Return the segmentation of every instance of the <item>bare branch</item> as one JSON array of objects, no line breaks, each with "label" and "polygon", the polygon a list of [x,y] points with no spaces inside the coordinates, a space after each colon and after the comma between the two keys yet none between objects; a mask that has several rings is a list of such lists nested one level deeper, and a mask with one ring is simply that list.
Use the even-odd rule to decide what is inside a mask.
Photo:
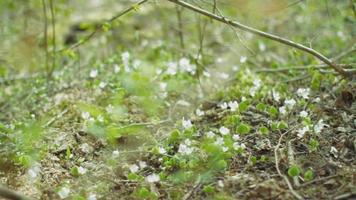
[{"label": "bare branch", "polygon": [[7,188],[3,186],[0,186],[0,197],[2,197],[6,199],[15,200],[30,200],[30,199],[18,193]]},{"label": "bare branch", "polygon": [[226,24],[250,33],[275,41],[300,50],[305,52],[313,56],[331,67],[341,75],[347,78],[352,78],[356,73],[346,71],[342,68],[334,64],[332,61],[322,54],[313,49],[285,38],[268,33],[248,26],[224,17],[219,16],[215,14],[205,10],[197,7],[186,2],[181,0],[167,0],[175,4],[181,5],[182,6],[195,12],[199,13],[217,21],[219,21]]}]

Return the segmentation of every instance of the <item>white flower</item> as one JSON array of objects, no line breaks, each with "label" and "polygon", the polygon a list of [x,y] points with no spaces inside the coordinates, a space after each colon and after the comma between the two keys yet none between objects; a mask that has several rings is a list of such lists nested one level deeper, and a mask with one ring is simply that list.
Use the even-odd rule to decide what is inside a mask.
[{"label": "white flower", "polygon": [[167,152],[163,147],[159,147],[158,150],[159,153],[162,154],[166,154]]},{"label": "white flower", "polygon": [[240,63],[245,63],[247,61],[247,57],[245,56],[241,56],[240,59]]},{"label": "white flower", "polygon": [[115,64],[114,67],[114,72],[115,74],[119,73],[121,69],[118,64]]},{"label": "white flower", "polygon": [[167,83],[163,82],[160,82],[159,85],[161,91],[165,91],[167,87]]},{"label": "white flower", "polygon": [[83,119],[88,120],[90,117],[90,113],[88,112],[83,112],[81,115]]},{"label": "white flower", "polygon": [[208,78],[212,76],[211,75],[208,71],[203,71],[203,76],[208,77]]},{"label": "white flower", "polygon": [[204,111],[200,110],[201,109],[196,109],[196,115],[199,116],[203,116],[205,114]]},{"label": "white flower", "polygon": [[238,134],[234,134],[233,136],[233,140],[237,141],[238,139],[239,141],[240,137]]},{"label": "white flower", "polygon": [[78,167],[78,173],[82,175],[86,173],[87,171],[87,169],[83,167],[79,166],[81,167]]},{"label": "white flower", "polygon": [[297,135],[300,139],[304,137],[305,133],[309,131],[309,127],[307,126],[304,127],[296,131],[299,133]]},{"label": "white flower", "polygon": [[249,92],[250,96],[254,97],[256,93],[257,89],[256,87],[251,87],[253,88],[250,88]]},{"label": "white flower", "polygon": [[223,126],[221,127],[220,127],[219,131],[222,135],[226,135],[230,133],[230,130],[227,128]]},{"label": "white flower", "polygon": [[104,109],[110,114],[112,114],[114,111],[114,107],[110,104]]},{"label": "white flower", "polygon": [[98,74],[98,70],[96,69],[92,69],[94,70],[91,70],[89,75],[91,79],[92,78],[96,78]]},{"label": "white flower", "polygon": [[190,146],[192,144],[190,139],[185,139],[184,142],[185,145]]},{"label": "white flower", "polygon": [[293,99],[286,99],[284,102],[285,106],[286,106],[290,109],[292,109],[296,103],[297,102]]},{"label": "white flower", "polygon": [[219,73],[218,75],[221,79],[225,79],[225,80],[229,78],[229,74],[222,72],[223,73]]},{"label": "white flower", "polygon": [[299,116],[304,118],[308,116],[308,112],[306,111],[301,111],[299,114]]},{"label": "white flower", "polygon": [[138,172],[139,168],[140,167],[135,164],[134,164],[130,166],[129,169],[132,173],[134,173]]},{"label": "white flower", "polygon": [[193,148],[192,148],[185,144],[180,144],[179,147],[178,152],[184,155],[189,155],[193,152]]},{"label": "white flower", "polygon": [[133,64],[133,68],[137,69],[141,64],[141,61],[139,60],[134,60],[132,66]]},{"label": "white flower", "polygon": [[40,165],[41,164],[35,163],[30,169],[29,167],[28,174],[31,180],[35,180],[33,179],[37,178],[38,174],[41,172]]},{"label": "white flower", "polygon": [[239,144],[241,143],[238,142],[234,142],[233,144],[233,148],[236,150],[243,149],[247,148],[246,147],[244,143]]},{"label": "white flower", "polygon": [[178,64],[174,62],[168,62],[167,64],[167,68],[166,73],[169,75],[175,75],[177,72]]},{"label": "white flower", "polygon": [[222,188],[224,187],[224,182],[221,180],[218,181],[218,186]]},{"label": "white flower", "polygon": [[227,152],[228,151],[228,147],[223,146],[222,149],[223,152]]},{"label": "white flower", "polygon": [[266,47],[264,43],[260,42],[258,46],[259,46],[260,51],[265,51],[266,49]]},{"label": "white flower", "polygon": [[273,90],[272,93],[273,99],[278,102],[279,102],[280,98],[280,94],[277,92]]},{"label": "white flower", "polygon": [[159,175],[158,175],[154,173],[151,174],[146,177],[146,181],[149,183],[159,182],[160,180],[160,179]]},{"label": "white flower", "polygon": [[224,145],[224,141],[222,137],[219,137],[215,139],[217,140],[213,143],[215,144],[219,146],[220,146]]},{"label": "white flower", "polygon": [[321,133],[321,132],[324,127],[328,127],[328,125],[324,123],[323,124],[323,120],[321,118],[315,126],[314,124],[314,132],[317,133]]},{"label": "white flower", "polygon": [[222,102],[224,103],[219,104],[219,107],[222,109],[227,109],[228,105],[226,102]]},{"label": "white flower", "polygon": [[286,113],[286,107],[285,106],[281,106],[280,108],[279,106],[279,112],[281,115],[285,115]]},{"label": "white flower", "polygon": [[121,58],[124,64],[128,64],[130,57],[130,53],[126,51],[127,52],[123,52],[121,55]]},{"label": "white flower", "polygon": [[116,150],[112,152],[112,154],[114,157],[118,157],[120,153],[118,152],[120,151]]},{"label": "white flower", "polygon": [[139,167],[142,169],[146,167],[147,167],[147,163],[144,161],[139,161]]},{"label": "white flower", "polygon": [[64,199],[68,197],[70,192],[70,189],[66,187],[62,187],[57,193],[61,199]]},{"label": "white flower", "polygon": [[208,138],[212,138],[215,137],[215,133],[211,131],[210,131],[206,133],[206,135]]},{"label": "white flower", "polygon": [[309,88],[299,88],[297,91],[297,95],[300,97],[305,98],[303,99],[308,99],[309,97],[308,98],[310,90]]},{"label": "white flower", "polygon": [[184,128],[184,129],[188,129],[192,128],[193,125],[192,124],[190,120],[188,119],[189,120],[185,120],[183,117],[182,122],[182,124]]},{"label": "white flower", "polygon": [[185,72],[184,71],[189,73],[193,75],[196,73],[196,66],[193,64],[191,64],[189,59],[183,57],[183,59],[182,57],[179,61],[179,66],[181,70],[181,71]]},{"label": "white flower", "polygon": [[87,199],[88,200],[97,200],[97,198],[95,194],[90,194]]},{"label": "white flower", "polygon": [[104,117],[101,115],[100,114],[97,118],[98,121],[100,122],[104,122]]},{"label": "white flower", "polygon": [[238,101],[231,101],[228,103],[228,107],[229,106],[231,111],[233,112],[236,111],[239,105],[237,102]]},{"label": "white flower", "polygon": [[257,88],[260,88],[261,86],[261,80],[260,79],[256,79],[253,81],[253,85]]},{"label": "white flower", "polygon": [[320,102],[320,98],[318,97],[314,99],[313,102],[318,103]]},{"label": "white flower", "polygon": [[102,90],[103,89],[106,87],[107,83],[103,82],[100,82],[99,86]]}]

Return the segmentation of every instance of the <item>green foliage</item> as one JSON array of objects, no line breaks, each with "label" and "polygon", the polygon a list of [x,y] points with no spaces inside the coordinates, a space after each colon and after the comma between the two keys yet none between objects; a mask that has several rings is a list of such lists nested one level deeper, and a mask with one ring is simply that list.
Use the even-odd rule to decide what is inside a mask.
[{"label": "green foliage", "polygon": [[317,150],[319,147],[319,143],[316,139],[312,138],[311,138],[308,145],[309,151],[312,152],[317,151]]},{"label": "green foliage", "polygon": [[249,133],[251,129],[250,125],[243,123],[242,123],[237,127],[236,132],[243,135],[246,134],[248,134]]},{"label": "green foliage", "polygon": [[263,126],[262,125],[259,129],[259,132],[263,135],[268,135],[269,133],[269,129],[267,127]]},{"label": "green foliage", "polygon": [[314,178],[314,174],[312,170],[310,169],[308,169],[304,174],[304,180],[306,181],[310,181]]},{"label": "green foliage", "polygon": [[288,174],[290,177],[294,177],[299,175],[301,172],[300,168],[299,167],[294,165],[295,166],[291,166],[288,170]]}]

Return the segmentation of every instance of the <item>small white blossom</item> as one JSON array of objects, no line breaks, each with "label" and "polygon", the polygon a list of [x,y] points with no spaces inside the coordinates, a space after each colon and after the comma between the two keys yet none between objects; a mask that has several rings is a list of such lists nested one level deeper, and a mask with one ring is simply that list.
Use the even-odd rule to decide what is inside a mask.
[{"label": "small white blossom", "polygon": [[280,98],[280,94],[277,92],[273,90],[272,93],[273,99],[278,102],[279,102]]},{"label": "small white blossom", "polygon": [[215,137],[215,133],[211,131],[210,131],[206,133],[206,135],[208,138],[212,138]]},{"label": "small white blossom", "polygon": [[184,129],[188,129],[192,128],[193,125],[192,124],[190,120],[188,119],[189,120],[185,120],[183,117],[182,122],[182,124],[184,128]]},{"label": "small white blossom", "polygon": [[260,88],[261,86],[261,80],[260,79],[256,79],[253,81],[253,85],[257,88]]},{"label": "small white blossom", "polygon": [[247,61],[247,57],[245,56],[241,56],[240,59],[240,63],[245,63]]},{"label": "small white blossom", "polygon": [[167,83],[163,82],[160,82],[159,85],[161,91],[165,91],[167,87]]},{"label": "small white blossom", "polygon": [[266,47],[264,43],[260,42],[258,46],[260,51],[265,51],[266,49]]},{"label": "small white blossom", "polygon": [[318,97],[314,99],[313,102],[318,103],[320,102],[320,98]]},{"label": "small white blossom", "polygon": [[126,51],[127,52],[123,52],[121,55],[121,58],[124,64],[128,64],[130,57],[130,53]]},{"label": "small white blossom", "polygon": [[230,133],[230,130],[227,128],[223,126],[221,127],[220,127],[219,131],[222,135],[226,135]]},{"label": "small white blossom", "polygon": [[83,119],[88,120],[90,117],[90,113],[88,112],[83,112],[81,115]]},{"label": "small white blossom", "polygon": [[114,108],[111,104],[109,105],[104,109],[110,114],[112,114],[114,112]]},{"label": "small white blossom", "polygon": [[94,70],[91,70],[89,75],[91,79],[92,78],[96,78],[98,74],[98,70],[96,69],[92,69]]},{"label": "small white blossom", "polygon": [[82,175],[86,173],[87,171],[87,169],[83,167],[79,166],[81,167],[78,167],[78,173]]},{"label": "small white blossom", "polygon": [[285,115],[286,113],[286,107],[285,106],[281,106],[280,108],[279,106],[279,112],[281,115]]},{"label": "small white blossom", "polygon": [[222,188],[224,187],[224,182],[221,180],[218,181],[218,186]]},{"label": "small white blossom", "polygon": [[158,175],[154,173],[151,174],[146,177],[146,181],[149,183],[159,182],[160,180],[160,179],[159,175]]},{"label": "small white blossom", "polygon": [[231,111],[234,112],[236,111],[239,105],[237,102],[238,101],[231,101],[228,103],[228,107],[229,106]]},{"label": "small white blossom", "polygon": [[90,194],[87,199],[88,200],[97,200],[97,198],[95,194]]},{"label": "small white blossom", "polygon": [[310,90],[309,88],[300,88],[297,90],[297,94],[300,98],[301,97],[305,99],[308,99],[309,98],[309,94]]},{"label": "small white blossom", "polygon": [[129,169],[132,173],[134,173],[138,172],[139,168],[140,167],[135,164],[134,164],[130,166]]},{"label": "small white blossom", "polygon": [[173,75],[177,74],[178,66],[178,64],[174,62],[168,62],[167,64],[167,68],[166,73],[169,75]]},{"label": "small white blossom", "polygon": [[224,141],[222,137],[217,137],[215,142],[213,143],[215,144],[219,146],[220,146],[224,145]]},{"label": "small white blossom", "polygon": [[240,137],[238,134],[234,134],[233,136],[233,140],[237,141],[238,139],[239,141]]},{"label": "small white blossom", "polygon": [[119,73],[121,69],[118,64],[115,64],[114,67],[114,72],[115,74]]},{"label": "small white blossom", "polygon": [[227,152],[228,151],[228,147],[223,146],[222,149],[223,152]]},{"label": "small white blossom", "polygon": [[211,75],[208,71],[203,71],[203,76],[208,77],[208,78],[212,76]]},{"label": "small white blossom", "polygon": [[222,102],[224,103],[219,104],[219,107],[222,109],[227,109],[228,108],[228,104],[226,102]]},{"label": "small white blossom", "polygon": [[193,152],[193,148],[192,148],[185,144],[180,144],[179,147],[178,152],[184,155],[189,155]]},{"label": "small white blossom", "polygon": [[97,118],[98,121],[100,122],[104,122],[104,117],[101,115],[100,114]]},{"label": "small white blossom", "polygon": [[88,143],[84,143],[80,145],[79,148],[83,153],[90,153],[91,152],[91,148]]},{"label": "small white blossom", "polygon": [[322,119],[321,118],[315,126],[314,124],[314,132],[317,133],[321,133],[321,132],[324,127],[328,127],[328,125],[324,123]]},{"label": "small white blossom", "polygon": [[219,73],[218,75],[220,78],[225,80],[229,78],[229,74],[222,72],[223,73]]},{"label": "small white blossom", "polygon": [[308,117],[308,112],[306,111],[301,111],[299,114],[299,116],[304,118],[307,117]]},{"label": "small white blossom", "polygon": [[309,127],[307,126],[306,126],[296,131],[298,132],[297,135],[300,139],[304,137],[305,133],[309,131]]},{"label": "small white blossom", "polygon": [[118,150],[114,150],[112,153],[112,154],[114,157],[118,157],[120,153],[119,152]]},{"label": "small white blossom", "polygon": [[185,145],[190,146],[192,143],[190,139],[185,139],[184,142]]},{"label": "small white blossom", "polygon": [[205,112],[199,109],[196,109],[196,115],[198,116],[202,116],[206,113]]},{"label": "small white blossom", "polygon": [[286,99],[284,102],[285,106],[289,107],[288,108],[288,109],[292,109],[296,103],[297,102],[293,99]]},{"label": "small white blossom", "polygon": [[100,82],[99,86],[102,90],[103,89],[106,87],[107,83],[103,82]]},{"label": "small white blossom", "polygon": [[254,97],[256,93],[257,89],[256,87],[251,87],[253,88],[250,88],[249,92],[250,96]]},{"label": "small white blossom", "polygon": [[133,68],[137,69],[141,64],[142,62],[139,60],[134,60],[132,64],[133,66]]},{"label": "small white blossom", "polygon": [[233,144],[233,148],[236,150],[243,149],[247,148],[246,147],[244,143],[239,144],[241,143],[238,142],[234,142]]},{"label": "small white blossom", "polygon": [[41,172],[40,166],[41,165],[37,163],[35,164],[30,168],[29,168],[28,172],[27,172],[31,180],[32,180],[36,179],[40,172]]},{"label": "small white blossom", "polygon": [[146,168],[147,167],[147,163],[144,161],[139,161],[139,165],[140,169]]},{"label": "small white blossom", "polygon": [[190,74],[194,75],[196,72],[196,66],[193,64],[191,64],[189,59],[185,58],[181,58],[179,61],[179,66],[181,70],[181,71],[190,73]]},{"label": "small white blossom", "polygon": [[61,199],[64,199],[68,197],[70,193],[70,189],[67,187],[62,187],[57,193]]},{"label": "small white blossom", "polygon": [[163,147],[159,147],[158,150],[159,153],[162,154],[166,154],[167,152]]}]

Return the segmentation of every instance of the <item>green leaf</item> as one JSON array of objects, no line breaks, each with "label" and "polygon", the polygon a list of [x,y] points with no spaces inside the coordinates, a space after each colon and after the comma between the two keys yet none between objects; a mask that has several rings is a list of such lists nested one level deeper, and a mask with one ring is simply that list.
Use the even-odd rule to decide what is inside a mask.
[{"label": "green leaf", "polygon": [[239,106],[239,110],[240,112],[244,112],[248,109],[249,105],[249,102],[248,101],[244,101],[240,103]]},{"label": "green leaf", "polygon": [[104,32],[108,32],[110,30],[112,25],[110,23],[106,22],[102,25],[102,28]]},{"label": "green leaf", "polygon": [[307,170],[304,174],[304,180],[306,181],[310,181],[314,178],[314,174],[312,170],[311,169]]},{"label": "green leaf", "polygon": [[268,135],[269,133],[269,129],[267,127],[263,126],[262,125],[259,129],[259,132],[263,135]]},{"label": "green leaf", "polygon": [[139,197],[143,199],[145,199],[149,197],[151,193],[147,188],[143,187],[139,189],[138,192],[138,197]]},{"label": "green leaf", "polygon": [[242,123],[238,126],[238,127],[236,131],[237,131],[237,133],[241,134],[245,134],[249,133],[251,128],[250,127],[248,124]]},{"label": "green leaf", "polygon": [[77,166],[73,167],[72,167],[70,171],[71,175],[75,177],[78,177],[79,175],[79,171]]},{"label": "green leaf", "polygon": [[313,139],[310,139],[308,147],[309,147],[309,151],[312,152],[317,150],[319,146],[319,142],[315,139],[311,138]]},{"label": "green leaf", "polygon": [[279,111],[278,110],[276,107],[272,106],[270,106],[268,112],[269,113],[271,117],[275,117],[278,116]]},{"label": "green leaf", "polygon": [[225,170],[227,166],[227,162],[224,160],[219,160],[214,167],[216,170]]},{"label": "green leaf", "polygon": [[260,103],[259,102],[256,106],[257,109],[261,111],[265,111],[266,107],[267,107],[266,104]]},{"label": "green leaf", "polygon": [[294,177],[299,175],[300,173],[301,172],[299,167],[295,165],[293,166],[291,166],[288,170],[288,174],[290,177]]},{"label": "green leaf", "polygon": [[215,192],[214,187],[210,185],[207,185],[203,187],[203,191],[206,193],[210,194]]},{"label": "green leaf", "polygon": [[281,120],[278,124],[278,129],[284,129],[288,128],[288,124],[286,122],[282,121]]}]

